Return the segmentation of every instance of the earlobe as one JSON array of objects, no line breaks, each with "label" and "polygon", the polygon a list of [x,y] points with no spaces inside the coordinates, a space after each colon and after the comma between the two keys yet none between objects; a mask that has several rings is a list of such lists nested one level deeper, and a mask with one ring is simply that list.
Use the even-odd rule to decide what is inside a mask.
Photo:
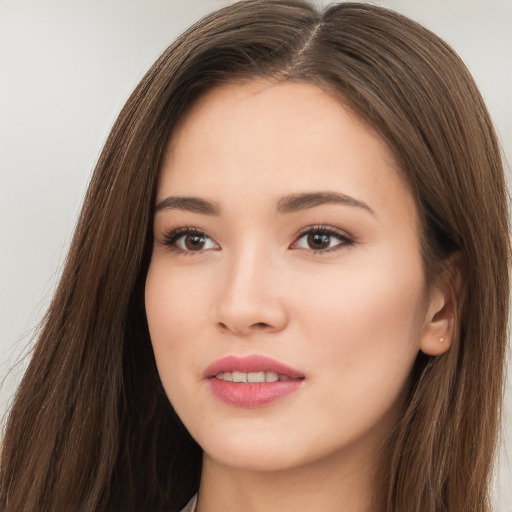
[{"label": "earlobe", "polygon": [[428,355],[437,356],[443,354],[451,347],[458,330],[458,313],[463,297],[464,285],[462,257],[460,253],[456,253],[450,257],[438,282],[431,294],[429,309],[420,344],[420,350]]},{"label": "earlobe", "polygon": [[421,351],[428,355],[437,356],[447,351],[450,347],[453,339],[456,316],[455,300],[450,286],[445,285],[435,290],[432,296],[426,324],[423,331],[420,347]]},{"label": "earlobe", "polygon": [[453,341],[454,333],[455,317],[446,317],[441,320],[431,320],[426,326],[423,333],[420,346],[421,351],[428,355],[437,356],[442,354],[449,349]]}]

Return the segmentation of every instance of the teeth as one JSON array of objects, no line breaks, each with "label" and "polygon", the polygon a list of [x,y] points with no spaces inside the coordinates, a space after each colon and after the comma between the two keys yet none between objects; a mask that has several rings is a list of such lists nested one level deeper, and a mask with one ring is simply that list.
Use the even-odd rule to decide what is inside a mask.
[{"label": "teeth", "polygon": [[247,373],[240,372],[236,371],[235,370],[232,374],[233,382],[238,383],[247,382]]},{"label": "teeth", "polygon": [[277,373],[271,372],[266,372],[265,375],[265,381],[268,382],[275,382],[279,380],[281,380],[279,375]]},{"label": "teeth", "polygon": [[265,382],[265,372],[253,372],[251,373],[247,373],[247,382],[253,383],[264,382]]},{"label": "teeth", "polygon": [[274,372],[250,372],[248,373],[244,372],[234,371],[230,372],[220,373],[216,375],[216,378],[229,382],[242,383],[261,383],[265,382],[288,381],[292,379],[286,376],[280,375]]}]

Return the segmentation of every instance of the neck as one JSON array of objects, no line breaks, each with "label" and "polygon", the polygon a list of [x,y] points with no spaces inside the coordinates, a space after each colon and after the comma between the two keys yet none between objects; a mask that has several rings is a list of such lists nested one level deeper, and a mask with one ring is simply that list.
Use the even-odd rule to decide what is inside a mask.
[{"label": "neck", "polygon": [[226,466],[205,455],[203,459],[203,467],[197,508],[197,512],[212,512],[220,510],[224,512],[293,512],[302,512],[314,510],[325,512],[374,512],[372,501],[376,472],[375,451],[373,457],[361,458],[361,451],[355,450],[357,457],[344,450],[344,453],[335,453],[320,462],[314,462],[298,467],[273,471],[264,471]]}]

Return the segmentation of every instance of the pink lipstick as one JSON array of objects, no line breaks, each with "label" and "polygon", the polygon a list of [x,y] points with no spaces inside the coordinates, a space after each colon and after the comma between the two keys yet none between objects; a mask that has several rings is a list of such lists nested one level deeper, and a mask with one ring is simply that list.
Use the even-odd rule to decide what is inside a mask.
[{"label": "pink lipstick", "polygon": [[304,380],[304,375],[298,371],[270,358],[258,355],[240,357],[236,356],[228,356],[220,359],[211,364],[204,372],[204,376],[207,380],[213,394],[223,402],[237,407],[252,408],[267,405],[296,391],[301,387]]}]

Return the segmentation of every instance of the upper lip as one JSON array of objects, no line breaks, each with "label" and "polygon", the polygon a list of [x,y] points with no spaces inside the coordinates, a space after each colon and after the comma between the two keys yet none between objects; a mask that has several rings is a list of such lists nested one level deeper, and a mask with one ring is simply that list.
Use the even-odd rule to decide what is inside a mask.
[{"label": "upper lip", "polygon": [[246,373],[257,372],[273,372],[294,379],[304,378],[304,374],[299,371],[288,366],[276,360],[260,355],[239,356],[232,355],[221,358],[215,361],[206,368],[204,372],[204,377],[209,378],[213,377],[221,373],[237,371]]}]

